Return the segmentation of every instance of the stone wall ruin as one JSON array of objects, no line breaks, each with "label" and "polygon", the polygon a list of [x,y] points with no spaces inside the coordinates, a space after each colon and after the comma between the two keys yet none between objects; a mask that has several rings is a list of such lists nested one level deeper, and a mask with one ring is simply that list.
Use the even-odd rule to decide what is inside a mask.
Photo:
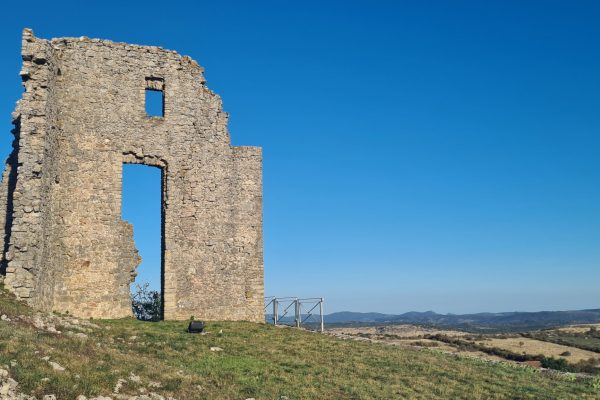
[{"label": "stone wall ruin", "polygon": [[[202,67],[188,57],[157,47],[140,46],[86,38],[37,39],[29,29],[24,29],[22,43],[23,68],[20,73],[25,90],[13,116],[13,150],[6,163],[0,191],[0,225],[4,242],[2,265],[5,287],[37,309],[70,313],[79,317],[116,318],[131,316],[130,286],[140,259],[134,244],[132,226],[121,219],[122,168],[124,163],[138,163],[162,168],[162,222],[164,318],[263,321],[262,178],[261,148],[231,146],[221,99],[206,87]],[[146,116],[144,101],[146,89],[163,91],[163,117]]]}]

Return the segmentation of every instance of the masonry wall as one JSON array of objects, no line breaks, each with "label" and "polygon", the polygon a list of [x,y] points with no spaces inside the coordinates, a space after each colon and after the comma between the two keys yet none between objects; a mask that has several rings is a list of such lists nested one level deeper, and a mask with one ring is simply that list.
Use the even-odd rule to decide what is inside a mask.
[{"label": "masonry wall", "polygon": [[[261,148],[231,146],[220,98],[206,88],[202,68],[191,59],[163,49],[81,38],[41,40],[25,29],[23,39],[23,81],[26,89],[14,115],[16,143],[0,187],[0,203],[5,211],[0,217],[0,229],[4,229],[6,288],[38,308],[68,312],[82,317],[115,318],[132,315],[129,288],[140,260],[133,241],[132,226],[121,219],[122,163],[139,163],[162,168],[163,175],[164,319],[185,319],[191,316],[202,319],[263,321],[262,184]],[[146,88],[163,89],[165,101],[164,118],[146,116],[144,100]],[[17,165],[17,174],[9,171]]]}]

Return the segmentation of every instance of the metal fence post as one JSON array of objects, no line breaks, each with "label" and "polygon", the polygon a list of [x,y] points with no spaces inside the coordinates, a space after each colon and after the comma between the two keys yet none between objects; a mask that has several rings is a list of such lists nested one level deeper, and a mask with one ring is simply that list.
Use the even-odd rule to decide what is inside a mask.
[{"label": "metal fence post", "polygon": [[321,298],[320,301],[320,332],[324,332],[324,316],[323,311],[324,313],[324,308],[323,304],[324,302],[324,298]]},{"label": "metal fence post", "polygon": [[[288,297],[278,298],[271,296],[265,298],[266,304],[264,308],[265,312],[272,304],[272,315],[273,325],[277,326],[281,323],[286,326],[294,326],[300,329],[304,323],[309,321],[307,326],[312,330],[313,323],[321,323],[317,330],[324,333],[324,298],[310,298]],[[315,321],[316,313],[314,310],[319,306],[319,311],[320,321]],[[291,315],[287,315],[294,306],[294,320],[292,325],[291,321]],[[279,313],[279,303],[283,304],[281,319]],[[302,306],[304,302],[305,306],[305,318],[303,318],[303,311]],[[271,300],[267,302],[270,298]]]}]

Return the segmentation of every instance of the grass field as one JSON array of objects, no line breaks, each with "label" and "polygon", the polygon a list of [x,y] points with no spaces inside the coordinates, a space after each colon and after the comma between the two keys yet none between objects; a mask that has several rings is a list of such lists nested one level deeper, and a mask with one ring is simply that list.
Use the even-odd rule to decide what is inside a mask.
[{"label": "grass field", "polygon": [[[492,360],[507,360],[530,363],[533,359],[540,361],[535,365],[541,365],[542,357],[548,358],[561,359],[567,362],[570,366],[558,365],[563,370],[567,369],[586,373],[600,375],[600,332],[597,325],[579,325],[548,329],[523,332],[495,333],[486,334],[411,325],[400,325],[357,327],[338,327],[329,329],[328,332],[335,335],[346,335],[357,338],[365,338],[375,342],[433,348],[458,354],[479,357]],[[518,360],[513,356],[528,355],[528,360]],[[487,350],[503,350],[497,352]]]},{"label": "grass field", "polygon": [[[79,394],[111,396],[117,385],[121,394],[136,394],[152,392],[181,399],[353,399],[600,399],[600,381],[592,379],[580,380],[571,375],[546,375],[534,369],[446,354],[430,349],[421,350],[381,344],[336,339],[330,336],[293,329],[248,323],[209,322],[206,335],[192,335],[185,333],[185,322],[146,323],[134,320],[92,321],[95,326],[87,326],[67,318],[61,327],[60,318],[54,327],[62,333],[54,333],[36,326],[36,318],[31,311],[0,290],[0,313],[8,316],[12,321],[0,321],[0,362],[18,382],[22,392],[36,395],[39,399],[45,394],[55,394],[58,399],[75,399]],[[54,362],[63,367],[64,371],[55,370],[49,362]]]},{"label": "grass field", "polygon": [[522,354],[528,354],[533,355],[542,354],[548,357],[553,357],[557,358],[566,352],[571,354],[565,357],[570,362],[577,362],[582,360],[586,360],[590,358],[600,357],[600,354],[585,350],[580,349],[573,347],[557,344],[544,341],[519,337],[521,338],[494,338],[482,342],[485,346],[498,348],[508,350],[515,353]]},{"label": "grass field", "polygon": [[577,348],[597,353],[596,356],[600,358],[600,331],[598,325],[589,325],[587,326],[577,326],[551,330],[544,330],[536,332],[532,332],[528,335],[532,338],[544,341]]},{"label": "grass field", "polygon": [[554,330],[557,331],[568,333],[582,333],[589,332],[590,328],[600,331],[600,324],[582,324],[578,325],[573,325],[556,329]]}]

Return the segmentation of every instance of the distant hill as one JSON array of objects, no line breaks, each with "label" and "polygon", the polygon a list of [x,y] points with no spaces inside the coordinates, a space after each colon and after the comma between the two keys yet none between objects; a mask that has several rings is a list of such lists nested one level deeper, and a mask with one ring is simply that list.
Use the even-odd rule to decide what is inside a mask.
[{"label": "distant hill", "polygon": [[340,312],[329,314],[325,316],[325,323],[335,323],[358,322],[378,322],[383,321],[390,320],[398,316],[397,315],[376,313],[376,312],[363,313],[344,311],[346,312]]},{"label": "distant hill", "polygon": [[422,312],[408,312],[403,314],[395,315],[377,313],[339,312],[326,315],[324,320],[328,324],[359,324],[363,323],[374,324],[409,324],[430,325],[444,327],[471,329],[476,328],[491,328],[496,329],[500,328],[515,329],[536,329],[573,324],[600,323],[600,309],[591,309],[587,310],[561,311],[521,312],[486,313],[466,314],[439,314],[432,311]]},{"label": "distant hill", "polygon": [[[325,323],[329,325],[373,325],[396,324],[409,324],[424,325],[467,330],[523,330],[540,329],[573,324],[600,323],[600,309],[591,309],[587,310],[561,311],[519,312],[460,314],[439,314],[433,311],[419,312],[409,312],[397,315],[372,312],[363,313],[346,311],[329,314],[324,317]],[[279,320],[283,323],[289,323],[293,322],[293,317],[287,316]],[[319,315],[312,315],[309,322],[317,322]],[[272,322],[272,315],[268,314],[266,318],[267,322]],[[303,319],[307,318],[303,314]]]}]

